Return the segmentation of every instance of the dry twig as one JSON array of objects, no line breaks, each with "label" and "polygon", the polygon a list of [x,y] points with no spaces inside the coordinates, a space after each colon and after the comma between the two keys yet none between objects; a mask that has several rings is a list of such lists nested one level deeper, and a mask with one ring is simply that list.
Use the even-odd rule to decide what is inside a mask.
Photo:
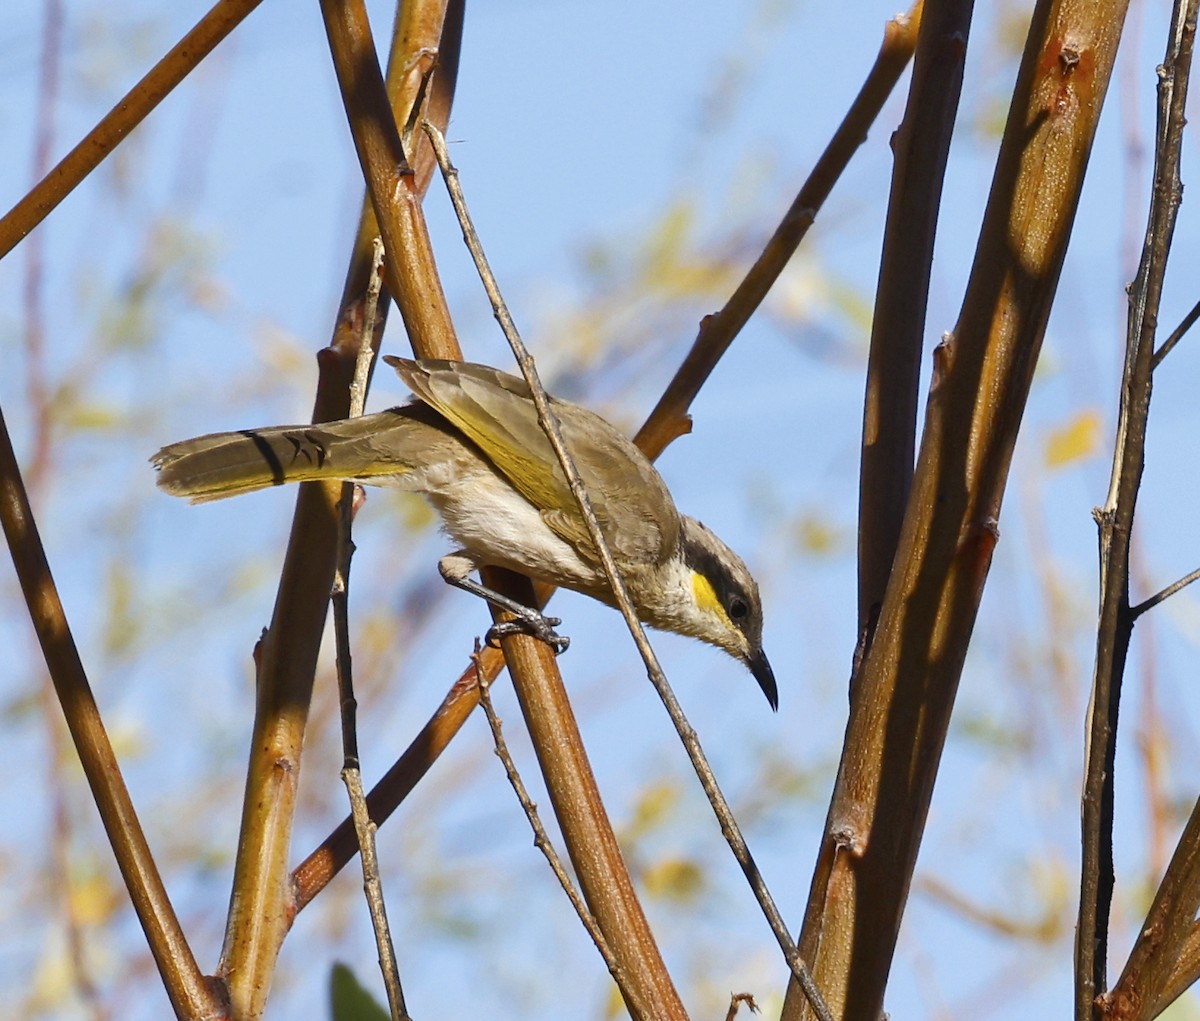
[{"label": "dry twig", "polygon": [[[534,834],[534,844],[542,853],[584,927],[600,954],[624,998],[637,1002],[638,992],[626,978],[602,931],[566,871],[541,820],[536,806],[525,786],[503,736],[502,724],[494,708],[490,695],[490,680],[486,676],[481,661],[481,649],[477,641],[472,659],[475,669],[475,681],[479,700],[493,737],[495,755],[500,759],[510,783]],[[643,1005],[639,1005],[636,1013],[647,1017],[651,1016]]]},{"label": "dry twig", "polygon": [[562,435],[560,426],[552,411],[532,358],[521,339],[492,274],[468,212],[456,170],[451,163],[442,135],[433,124],[425,123],[425,129],[432,142],[465,239],[499,323],[530,388],[541,425],[561,465],[617,603],[647,669],[648,676],[664,704],[679,735],[722,830],[755,895],[793,973],[821,1021],[833,1020],[796,947],[721,791],[693,728],[688,722],[648,640],[591,505],[586,489]]},{"label": "dry twig", "polygon": [[1082,800],[1082,849],[1080,901],[1075,950],[1075,1021],[1092,1021],[1098,998],[1106,989],[1109,915],[1113,891],[1113,780],[1119,707],[1124,669],[1136,614],[1129,605],[1130,544],[1142,474],[1154,368],[1154,343],[1160,300],[1177,212],[1182,194],[1179,167],[1198,0],[1176,0],[1164,62],[1159,68],[1158,109],[1153,185],[1145,239],[1138,271],[1130,290],[1125,360],[1110,486],[1105,505],[1095,511],[1100,546],[1100,605]]},{"label": "dry twig", "polygon": [[[344,482],[339,503],[338,562],[331,595],[336,647],[335,659],[341,711],[344,764],[341,774],[349,797],[363,875],[363,883],[392,1021],[409,1021],[393,943],[388,923],[375,842],[376,827],[370,818],[363,789],[356,726],[356,700],[354,695],[349,620],[349,580],[354,547],[351,535],[353,517],[361,501],[355,499],[361,491],[353,482]],[[366,299],[362,333],[350,390],[349,418],[361,416],[364,408],[367,382],[374,356],[373,344],[382,279],[383,243],[376,238]]]}]

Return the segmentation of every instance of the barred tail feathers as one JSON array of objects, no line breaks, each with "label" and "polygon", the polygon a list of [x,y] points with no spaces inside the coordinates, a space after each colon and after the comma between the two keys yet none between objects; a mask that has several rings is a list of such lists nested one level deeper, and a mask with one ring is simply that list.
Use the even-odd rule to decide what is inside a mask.
[{"label": "barred tail feathers", "polygon": [[194,503],[207,502],[286,483],[330,479],[366,481],[383,476],[394,476],[409,471],[433,423],[420,420],[428,417],[412,405],[354,419],[313,425],[282,426],[207,435],[165,446],[151,459],[158,471],[157,485],[171,495],[189,498]]}]

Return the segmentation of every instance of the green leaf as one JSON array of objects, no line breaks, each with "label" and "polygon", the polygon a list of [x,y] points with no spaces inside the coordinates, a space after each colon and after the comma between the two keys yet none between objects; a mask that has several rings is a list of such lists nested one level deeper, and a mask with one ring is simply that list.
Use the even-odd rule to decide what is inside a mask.
[{"label": "green leaf", "polygon": [[335,1021],[390,1021],[390,1015],[359,982],[350,968],[343,963],[336,963],[331,971],[330,986],[331,1018]]}]

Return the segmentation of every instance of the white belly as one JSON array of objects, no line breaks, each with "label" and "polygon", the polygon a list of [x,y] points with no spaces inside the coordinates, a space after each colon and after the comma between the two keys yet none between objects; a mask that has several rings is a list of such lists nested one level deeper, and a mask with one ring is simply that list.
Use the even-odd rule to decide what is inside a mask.
[{"label": "white belly", "polygon": [[558,536],[545,524],[539,512],[510,486],[491,471],[473,473],[469,480],[460,477],[426,489],[426,494],[442,516],[445,530],[477,564],[506,567],[561,586],[588,591],[607,586],[596,571],[578,556],[573,547]]}]

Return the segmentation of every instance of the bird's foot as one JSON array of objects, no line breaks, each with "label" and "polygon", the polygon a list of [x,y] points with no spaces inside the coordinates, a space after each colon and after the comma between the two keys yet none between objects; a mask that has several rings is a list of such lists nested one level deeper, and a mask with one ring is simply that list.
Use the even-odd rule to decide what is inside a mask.
[{"label": "bird's foot", "polygon": [[561,619],[554,617],[547,617],[536,610],[522,606],[522,612],[516,614],[514,619],[494,624],[485,634],[485,643],[493,647],[499,648],[501,638],[514,634],[528,634],[546,643],[558,655],[566,651],[570,643],[570,637],[560,635],[553,629],[561,623]]}]

